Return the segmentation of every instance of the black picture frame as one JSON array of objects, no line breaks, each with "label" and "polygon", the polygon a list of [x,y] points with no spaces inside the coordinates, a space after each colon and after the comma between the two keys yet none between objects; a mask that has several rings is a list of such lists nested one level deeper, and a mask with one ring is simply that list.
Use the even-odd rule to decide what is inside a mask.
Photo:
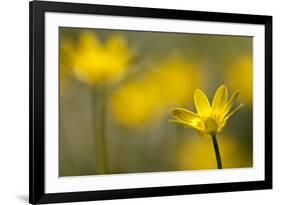
[{"label": "black picture frame", "polygon": [[[29,162],[29,202],[32,204],[38,204],[64,202],[86,201],[97,200],[131,198],[161,196],[191,194],[253,190],[268,189],[272,189],[272,16],[240,14],[222,13],[194,11],[145,8],[86,4],[38,1],[32,1],[29,5],[30,19],[29,21],[30,29],[29,33],[30,51],[30,83],[29,88],[30,96],[29,121],[30,125]],[[45,58],[44,50],[45,12],[79,13],[84,14],[92,14],[118,16],[144,17],[170,19],[195,20],[201,21],[252,24],[264,25],[265,29],[265,123],[265,180],[261,181],[253,181],[229,183],[187,185],[145,188],[124,189],[100,191],[90,191],[62,193],[45,193],[45,162],[44,158],[45,148],[44,136],[45,130],[45,82],[44,78],[45,74],[44,69]]]}]

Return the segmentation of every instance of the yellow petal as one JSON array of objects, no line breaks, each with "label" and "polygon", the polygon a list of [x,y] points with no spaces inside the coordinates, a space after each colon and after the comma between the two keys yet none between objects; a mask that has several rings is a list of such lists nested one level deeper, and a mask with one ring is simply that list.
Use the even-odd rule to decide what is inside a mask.
[{"label": "yellow petal", "polygon": [[82,32],[79,37],[79,49],[86,51],[95,49],[100,48],[101,45],[99,40],[97,36],[93,33],[88,31],[89,32]]},{"label": "yellow petal", "polygon": [[224,111],[223,115],[225,116],[229,112],[236,100],[239,95],[239,91],[238,91],[234,93],[229,100],[226,105]]},{"label": "yellow petal", "polygon": [[198,124],[198,122],[202,121],[199,116],[191,111],[181,108],[174,108],[173,110],[172,108],[172,113],[174,117],[178,120],[190,123],[197,124]]},{"label": "yellow petal", "polygon": [[106,43],[106,47],[110,53],[111,52],[118,54],[118,52],[125,50],[127,51],[127,43],[125,39],[122,35],[118,34],[117,34],[110,36]]},{"label": "yellow petal", "polygon": [[126,39],[120,34],[113,34],[107,41],[105,46],[108,59],[108,69],[110,73],[115,75],[118,74],[122,74],[128,65],[132,57],[128,47]]},{"label": "yellow petal", "polygon": [[244,105],[243,103],[241,104],[236,108],[229,114],[225,117],[225,121],[226,121],[233,115],[239,111]]},{"label": "yellow petal", "polygon": [[169,120],[170,123],[174,123],[184,125],[192,128],[200,132],[201,133],[203,133],[203,131],[201,127],[199,126],[194,125],[193,123],[189,123],[184,121],[178,120]]},{"label": "yellow petal", "polygon": [[198,113],[198,115],[204,118],[210,116],[211,112],[211,109],[209,101],[206,95],[202,90],[198,89],[196,89],[194,95],[195,106],[196,106]]},{"label": "yellow petal", "polygon": [[212,106],[212,111],[214,114],[218,114],[219,113],[225,108],[227,101],[228,96],[228,92],[226,86],[222,85],[221,85],[217,90],[213,99]]}]

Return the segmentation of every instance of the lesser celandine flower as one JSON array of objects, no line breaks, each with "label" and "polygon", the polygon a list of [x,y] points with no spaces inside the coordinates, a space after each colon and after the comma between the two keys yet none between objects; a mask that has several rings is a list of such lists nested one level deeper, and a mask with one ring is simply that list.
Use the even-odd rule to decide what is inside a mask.
[{"label": "lesser celandine flower", "polygon": [[160,108],[156,106],[159,99],[155,94],[156,93],[151,86],[144,82],[132,82],[132,81],[123,85],[120,89],[113,93],[111,100],[111,108],[114,116],[118,121],[121,125],[128,127],[141,127],[145,125],[148,121],[154,117],[158,116],[159,112],[160,112]]},{"label": "lesser celandine flower", "polygon": [[160,63],[154,63],[150,65],[146,71],[140,75],[138,75],[136,79],[126,82],[118,89],[114,92],[111,101],[111,106],[114,116],[118,121],[121,124],[127,127],[146,127],[154,122],[159,122],[158,120],[165,114],[167,114],[167,110],[171,109],[174,105],[182,105],[192,97],[192,91],[203,81],[200,77],[200,70],[199,66],[178,56],[176,57],[173,56]]},{"label": "lesser celandine flower", "polygon": [[164,61],[158,64],[151,66],[151,73],[147,76],[149,81],[151,81],[154,86],[158,88],[156,95],[159,95],[158,107],[161,102],[165,105],[165,109],[170,108],[166,106],[183,105],[193,97],[193,90],[207,80],[202,77],[202,73],[198,62],[195,62],[178,55],[173,55],[168,58]]},{"label": "lesser celandine flower", "polygon": [[211,106],[206,95],[202,90],[198,89],[195,90],[194,97],[195,105],[197,109],[197,113],[188,110],[183,108],[174,108],[172,111],[173,116],[177,119],[170,121],[179,123],[187,126],[193,128],[203,135],[210,135],[212,138],[217,158],[218,168],[222,168],[219,150],[216,138],[216,135],[222,131],[230,117],[238,111],[243,105],[242,103],[232,111],[230,111],[239,94],[239,91],[235,92],[228,100],[228,92],[226,86],[222,85],[217,90],[214,97]]},{"label": "lesser celandine flower", "polygon": [[82,32],[79,37],[76,53],[73,56],[73,70],[76,78],[85,83],[92,85],[110,82],[119,77],[126,71],[132,58],[132,54],[130,50],[124,37],[120,34],[115,34],[109,37],[105,42],[101,42],[98,37],[94,34],[90,32]]},{"label": "lesser celandine flower", "polygon": [[72,69],[73,75],[80,81],[90,86],[92,90],[93,102],[92,111],[93,109],[93,119],[94,135],[96,147],[96,154],[99,171],[100,174],[108,173],[109,167],[107,157],[106,127],[107,96],[110,86],[106,86],[122,77],[122,76],[128,68],[129,64],[132,59],[132,54],[124,37],[120,34],[112,34],[104,43],[92,32],[88,31],[79,33],[78,41],[75,45],[70,59],[68,59]]}]

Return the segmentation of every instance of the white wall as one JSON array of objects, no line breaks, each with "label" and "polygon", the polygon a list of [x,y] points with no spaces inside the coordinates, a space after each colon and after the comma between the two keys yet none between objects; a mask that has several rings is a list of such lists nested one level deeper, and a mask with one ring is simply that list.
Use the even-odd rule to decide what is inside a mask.
[{"label": "white wall", "polygon": [[[28,197],[28,71],[28,4],[28,0],[17,0],[11,1],[7,0],[0,3],[0,21],[1,25],[0,38],[0,135],[0,204],[26,204]],[[281,92],[277,90],[281,85],[281,81],[279,77],[281,73],[281,62],[280,58],[281,48],[281,6],[278,5],[279,1],[273,0],[262,1],[238,0],[227,1],[223,0],[195,0],[191,1],[183,0],[155,0],[151,1],[137,0],[81,0],[80,2],[120,5],[164,8],[194,10],[226,12],[245,13],[273,15],[273,43],[274,91],[274,190],[211,194],[180,196],[149,198],[80,203],[78,204],[110,204],[114,205],[139,204],[200,204],[233,205],[245,203],[268,204],[278,204],[277,200],[281,200],[281,195],[279,192],[281,186],[280,175],[280,158],[281,154],[279,144],[281,147],[280,120],[281,109],[277,105],[281,104]],[[80,0],[71,0],[78,3]]]}]

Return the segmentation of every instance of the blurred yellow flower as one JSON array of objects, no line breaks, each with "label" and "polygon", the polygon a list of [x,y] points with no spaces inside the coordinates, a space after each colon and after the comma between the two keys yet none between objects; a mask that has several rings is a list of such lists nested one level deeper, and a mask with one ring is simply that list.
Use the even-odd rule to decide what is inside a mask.
[{"label": "blurred yellow flower", "polygon": [[193,64],[179,57],[169,57],[167,60],[160,64],[151,65],[142,76],[138,76],[136,80],[132,80],[126,83],[113,93],[111,102],[111,106],[113,114],[120,124],[130,127],[143,126],[148,125],[144,123],[152,122],[166,114],[171,107],[177,104],[183,105],[186,102],[192,97],[192,91],[200,84],[200,80],[199,76],[202,76],[200,70],[196,64]]},{"label": "blurred yellow flower", "polygon": [[144,124],[147,120],[159,113],[159,107],[154,106],[157,101],[157,97],[154,91],[149,86],[142,83],[130,82],[124,86],[115,93],[113,95],[111,103],[112,110],[115,117],[119,122],[123,125],[134,127]]},{"label": "blurred yellow flower", "polygon": [[150,71],[147,76],[149,82],[153,87],[157,87],[158,89],[156,94],[159,95],[159,99],[158,103],[162,102],[166,106],[179,105],[177,104],[185,105],[186,101],[192,98],[192,93],[194,89],[200,85],[203,81],[202,77],[200,78],[202,75],[200,68],[198,64],[185,60],[181,57],[177,56],[174,56],[169,58],[165,61],[158,65],[152,65]]},{"label": "blurred yellow flower", "polygon": [[132,54],[128,47],[126,40],[119,34],[115,34],[109,37],[105,43],[102,43],[94,33],[88,32],[82,32],[79,37],[77,49],[72,57],[73,72],[77,79],[81,80],[83,82],[91,85],[95,84],[99,84],[111,81],[113,81],[121,76],[129,66],[129,63],[132,59]]},{"label": "blurred yellow flower", "polygon": [[194,97],[195,105],[197,109],[197,114],[193,112],[183,108],[176,108],[172,109],[172,114],[176,119],[170,122],[174,122],[189,126],[189,127],[193,128],[203,135],[215,135],[221,132],[225,126],[229,118],[239,110],[244,104],[241,104],[231,112],[230,111],[233,105],[239,94],[239,91],[235,92],[228,101],[228,93],[227,88],[222,84],[217,90],[215,94],[212,103],[211,107],[207,96],[202,90],[198,89],[195,90]]},{"label": "blurred yellow flower", "polygon": [[226,74],[226,81],[231,89],[234,90],[240,90],[240,97],[246,104],[250,106],[252,105],[253,89],[253,63],[252,56],[243,56],[241,57],[235,61],[235,63],[231,65]]},{"label": "blurred yellow flower", "polygon": [[[184,139],[177,149],[175,160],[177,165],[178,169],[184,170],[215,169],[217,167],[215,155],[209,154],[213,152],[212,142],[206,138],[199,138],[195,136],[189,136],[186,138],[182,138]],[[248,167],[252,167],[252,155],[251,151],[243,142],[239,141],[236,137],[232,137],[232,135],[227,134],[224,136],[219,138],[220,148],[222,159],[224,162],[224,168],[233,168]]]}]

